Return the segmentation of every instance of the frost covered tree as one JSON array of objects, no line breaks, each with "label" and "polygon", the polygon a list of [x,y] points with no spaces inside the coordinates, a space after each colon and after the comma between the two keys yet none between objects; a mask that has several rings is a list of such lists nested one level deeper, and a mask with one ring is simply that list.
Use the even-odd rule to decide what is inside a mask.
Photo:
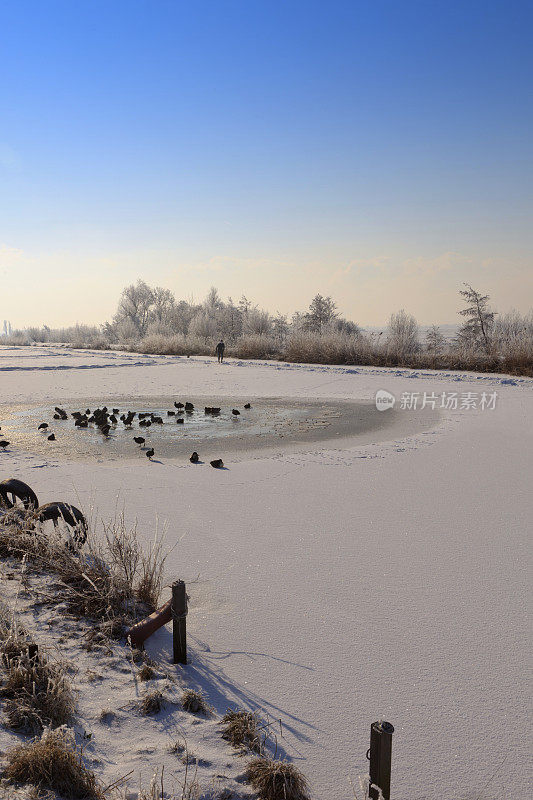
[{"label": "frost covered tree", "polygon": [[215,337],[217,330],[216,320],[205,310],[199,312],[192,320],[189,327],[189,333],[200,338],[203,338],[205,342]]},{"label": "frost covered tree", "polygon": [[119,326],[129,322],[129,330],[134,330],[141,336],[145,334],[149,321],[154,299],[153,291],[144,281],[140,280],[134,285],[132,284],[124,289],[120,298],[118,308],[113,319],[115,325]]},{"label": "frost covered tree", "polygon": [[286,316],[278,312],[276,316],[272,319],[272,333],[275,338],[280,342],[284,342],[288,334],[289,330],[289,325]]},{"label": "frost covered tree", "polygon": [[331,324],[338,316],[335,303],[331,297],[324,297],[318,293],[311,302],[308,312],[304,315],[303,324],[304,329],[321,334],[327,326]]},{"label": "frost covered tree", "polygon": [[425,339],[426,349],[435,356],[439,355],[442,353],[446,340],[439,327],[433,324],[427,331]]},{"label": "frost covered tree", "polygon": [[152,291],[152,306],[150,314],[151,320],[161,323],[168,323],[171,321],[173,312],[176,306],[176,301],[174,295],[170,290],[159,287],[155,287]]},{"label": "frost covered tree", "polygon": [[460,315],[466,318],[465,322],[461,327],[458,333],[458,341],[475,346],[481,345],[488,351],[490,347],[490,333],[493,322],[494,322],[495,312],[490,311],[488,307],[489,295],[483,296],[468,284],[464,283],[465,289],[460,291],[460,295],[464,298],[467,303],[467,307],[459,311]]},{"label": "frost covered tree", "polygon": [[405,355],[417,352],[419,348],[419,331],[418,324],[415,318],[403,309],[392,314],[389,321],[388,329],[387,342],[389,349],[399,354]]}]

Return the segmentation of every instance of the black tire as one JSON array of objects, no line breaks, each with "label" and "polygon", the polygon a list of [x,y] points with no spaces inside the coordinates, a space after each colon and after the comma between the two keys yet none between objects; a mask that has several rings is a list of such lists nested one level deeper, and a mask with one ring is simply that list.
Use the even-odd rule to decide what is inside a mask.
[{"label": "black tire", "polygon": [[8,479],[0,482],[0,506],[9,509],[13,508],[16,504],[8,495],[21,501],[25,509],[37,509],[39,505],[38,497],[29,486],[23,482],[17,479]]},{"label": "black tire", "polygon": [[50,502],[39,507],[35,514],[36,519],[40,522],[51,520],[56,523],[61,519],[70,527],[74,530],[74,540],[78,546],[83,545],[87,539],[88,525],[85,517],[81,511],[75,507],[69,504],[61,502]]}]

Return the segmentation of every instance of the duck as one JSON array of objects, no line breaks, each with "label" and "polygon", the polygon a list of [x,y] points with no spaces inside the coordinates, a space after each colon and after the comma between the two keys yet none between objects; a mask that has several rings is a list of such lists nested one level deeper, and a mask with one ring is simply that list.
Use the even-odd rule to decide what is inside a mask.
[{"label": "duck", "polygon": [[210,461],[211,466],[215,468],[222,468],[224,465],[222,459],[215,459]]},{"label": "duck", "polygon": [[244,405],[244,409],[248,409],[247,410],[251,408],[251,404],[249,402],[245,404]]},{"label": "duck", "polygon": [[184,408],[184,404],[180,402],[174,402],[174,405],[176,409],[180,409]]},{"label": "duck", "polygon": [[210,407],[206,407],[204,408],[204,412],[207,416],[208,415],[212,414],[213,409]]},{"label": "duck", "polygon": [[189,459],[191,463],[198,463],[199,461],[199,456],[197,452],[195,450],[190,457],[190,459]]},{"label": "duck", "polygon": [[115,408],[113,408],[112,411],[113,415],[118,415],[120,410],[121,409]]},{"label": "duck", "polygon": [[38,430],[46,430],[48,427],[48,423],[43,422],[38,426]]},{"label": "duck", "polygon": [[211,410],[211,414],[214,415],[219,415],[221,410],[221,408],[219,407],[212,407]]},{"label": "duck", "polygon": [[62,419],[60,415],[57,413],[56,412],[53,416],[53,419],[56,420],[60,420]]},{"label": "duck", "polygon": [[232,409],[232,415],[236,416],[240,415],[240,411],[236,409]]},{"label": "duck", "polygon": [[184,418],[182,417],[177,417],[176,419],[176,423],[179,424],[184,424]]},{"label": "duck", "polygon": [[48,441],[55,441],[56,439],[55,435],[56,434],[52,433],[47,437]]},{"label": "duck", "polygon": [[5,440],[0,440],[0,447],[5,450],[10,444],[10,442]]},{"label": "duck", "polygon": [[188,402],[186,402],[184,407],[185,409],[185,411],[191,412],[194,410],[194,406],[192,403]]},{"label": "duck", "polygon": [[117,424],[117,417],[113,414],[109,416],[109,420],[115,425]]},{"label": "duck", "polygon": [[133,437],[134,442],[135,442],[140,446],[144,445],[145,441],[145,438],[141,437]]},{"label": "duck", "polygon": [[149,460],[151,460],[155,453],[155,452],[154,448],[150,448],[152,449],[147,450],[145,454]]},{"label": "duck", "polygon": [[168,412],[167,410],[167,416],[175,416],[176,412],[174,411],[169,410]]},{"label": "duck", "polygon": [[111,429],[111,426],[107,424],[100,426],[101,433],[107,438]]}]

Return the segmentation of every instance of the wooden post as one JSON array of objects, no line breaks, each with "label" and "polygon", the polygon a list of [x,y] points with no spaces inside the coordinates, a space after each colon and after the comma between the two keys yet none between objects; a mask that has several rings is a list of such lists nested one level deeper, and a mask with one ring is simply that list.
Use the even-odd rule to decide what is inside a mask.
[{"label": "wooden post", "polygon": [[33,643],[28,645],[28,653],[29,659],[30,661],[35,660],[38,658],[38,645]]},{"label": "wooden post", "polygon": [[380,788],[384,800],[390,800],[391,765],[392,747],[392,733],[395,731],[393,725],[388,722],[381,720],[371,724],[370,747],[367,753],[370,763],[370,767],[369,771],[370,779],[369,797],[373,800],[378,800],[378,790],[373,788],[372,784]]},{"label": "wooden post", "polygon": [[126,636],[130,638],[132,647],[142,648],[145,640],[161,627],[172,619],[171,606],[171,600],[170,600],[154,612],[148,617],[135,624],[127,631]]},{"label": "wooden post", "polygon": [[173,663],[187,664],[186,629],[187,602],[186,587],[184,581],[178,580],[172,584],[172,609],[173,631]]}]

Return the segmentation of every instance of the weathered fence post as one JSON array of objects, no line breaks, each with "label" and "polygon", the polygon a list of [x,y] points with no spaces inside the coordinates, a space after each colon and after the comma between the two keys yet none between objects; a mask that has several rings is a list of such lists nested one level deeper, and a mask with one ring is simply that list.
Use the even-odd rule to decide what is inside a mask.
[{"label": "weathered fence post", "polygon": [[369,774],[370,780],[369,797],[373,800],[378,800],[379,794],[378,790],[373,785],[379,787],[383,796],[384,800],[390,800],[391,763],[392,749],[392,735],[394,728],[392,724],[383,720],[372,723],[370,735],[370,747],[366,754],[370,762]]},{"label": "weathered fence post", "polygon": [[38,658],[38,645],[31,642],[28,646],[28,656],[30,661],[35,660]]},{"label": "weathered fence post", "polygon": [[178,580],[172,584],[172,604],[173,636],[173,663],[187,664],[186,629],[187,602],[186,587],[184,581]]}]

